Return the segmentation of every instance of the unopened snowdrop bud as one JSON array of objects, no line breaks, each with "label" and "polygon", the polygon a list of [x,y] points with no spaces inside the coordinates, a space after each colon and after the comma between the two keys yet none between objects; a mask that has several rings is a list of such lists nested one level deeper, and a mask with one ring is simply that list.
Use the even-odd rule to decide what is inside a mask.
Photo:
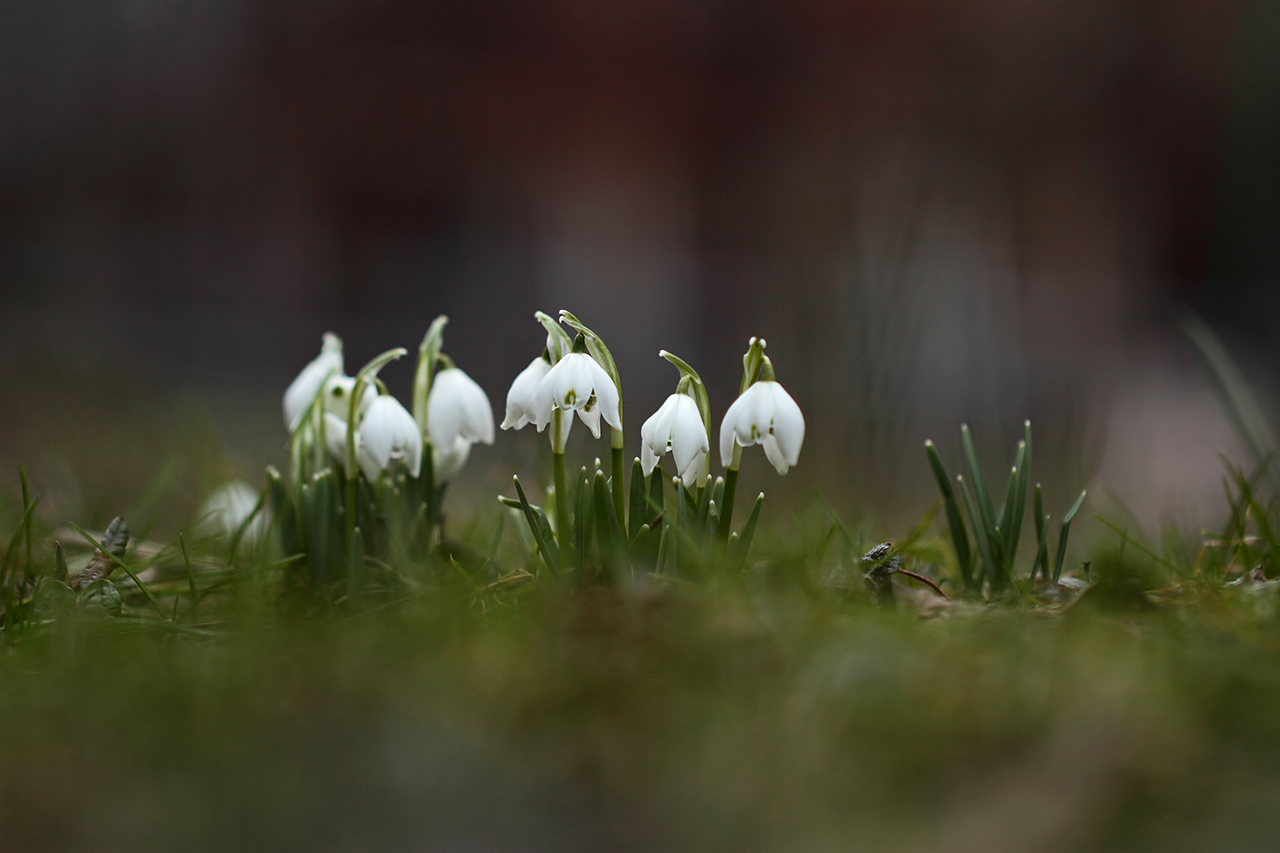
[{"label": "unopened snowdrop bud", "polygon": [[286,426],[292,432],[296,429],[307,409],[320,391],[326,379],[342,375],[344,364],[341,339],[333,333],[325,333],[320,354],[305,367],[286,390],[283,400],[283,407]]},{"label": "unopened snowdrop bud", "polygon": [[707,433],[695,400],[686,393],[676,393],[671,395],[641,427],[641,463],[646,476],[651,474],[660,457],[670,450],[681,478],[687,488],[691,488],[697,480],[704,459],[710,447]]},{"label": "unopened snowdrop bud", "polygon": [[600,438],[600,417],[616,430],[621,430],[620,401],[616,385],[605,370],[585,351],[577,351],[579,343],[575,342],[575,351],[566,355],[549,370],[539,383],[536,394],[536,412],[539,431],[550,421],[552,409],[557,409],[570,413],[577,411],[581,419],[591,430],[594,437]]},{"label": "unopened snowdrop bud", "polygon": [[427,434],[433,449],[433,469],[436,480],[444,482],[459,470],[468,458],[471,445],[478,442],[491,445],[494,441],[494,425],[491,405],[483,389],[461,370],[451,366],[438,372],[434,378],[427,402]]},{"label": "unopened snowdrop bud", "polygon": [[743,447],[760,444],[770,462],[780,474],[784,475],[797,463],[805,433],[805,423],[800,408],[789,394],[772,376],[772,371],[766,364],[766,378],[751,384],[729,408],[725,415],[720,432],[720,450],[723,465],[728,468],[733,460],[734,442]]},{"label": "unopened snowdrop bud", "polygon": [[356,434],[357,461],[361,470],[370,482],[376,482],[381,471],[386,470],[394,460],[403,460],[414,478],[420,475],[423,445],[419,426],[405,407],[391,395],[378,395],[371,402],[361,421]]},{"label": "unopened snowdrop bud", "polygon": [[[260,498],[258,490],[243,480],[236,480],[223,484],[211,494],[202,505],[199,514],[202,530],[229,537],[234,535],[249,518],[257,506]],[[251,543],[259,541],[266,531],[269,523],[269,510],[264,506],[244,531],[243,540]]]},{"label": "unopened snowdrop bud", "polygon": [[[501,425],[502,430],[521,429],[529,423],[539,423],[537,393],[539,384],[551,369],[551,364],[544,354],[536,358],[516,376],[507,394],[505,417]],[[545,421],[538,427],[540,432],[545,426]]]}]

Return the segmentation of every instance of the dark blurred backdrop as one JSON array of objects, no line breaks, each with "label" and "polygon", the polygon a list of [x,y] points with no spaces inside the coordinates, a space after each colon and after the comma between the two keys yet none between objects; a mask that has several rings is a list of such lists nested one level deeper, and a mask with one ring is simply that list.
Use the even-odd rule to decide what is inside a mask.
[{"label": "dark blurred backdrop", "polygon": [[[809,415],[810,441],[787,490],[818,486],[886,504],[928,493],[919,442],[932,435],[951,453],[960,420],[1007,445],[1031,416],[1062,495],[1099,478],[1144,512],[1186,509],[1217,482],[1215,454],[1232,436],[1169,321],[1169,305],[1191,305],[1217,324],[1264,387],[1280,316],[1280,5],[1262,0],[899,0],[875,2],[441,2],[388,0],[7,0],[0,8],[0,391],[22,404],[5,408],[0,462],[41,459],[82,490],[92,463],[116,455],[153,474],[173,420],[206,417],[223,444],[243,448],[242,474],[283,452],[278,396],[330,328],[346,338],[349,367],[394,344],[413,348],[436,313],[451,315],[445,348],[486,388],[499,411],[510,379],[542,346],[531,312],[568,307],[607,338],[622,368],[630,439],[676,379],[656,351],[675,350],[705,373],[719,414],[732,398],[747,337],[765,335],[780,376]],[[533,439],[505,435],[473,464],[490,467]],[[138,427],[110,427],[112,407],[167,412]],[[410,368],[397,364],[385,376],[404,395]]]}]

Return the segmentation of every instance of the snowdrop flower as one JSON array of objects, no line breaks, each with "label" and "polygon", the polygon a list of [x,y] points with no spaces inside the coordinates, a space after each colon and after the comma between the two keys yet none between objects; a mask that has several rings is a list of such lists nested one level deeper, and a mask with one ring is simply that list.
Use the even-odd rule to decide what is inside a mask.
[{"label": "snowdrop flower", "polygon": [[361,470],[370,482],[376,482],[381,471],[386,470],[393,460],[403,460],[414,478],[420,475],[423,445],[419,426],[412,416],[397,399],[389,395],[378,395],[373,399],[359,424],[356,435],[357,461]]},{"label": "snowdrop flower", "polygon": [[[327,382],[324,397],[324,405],[326,414],[336,416],[345,424],[349,416],[350,408],[350,395],[354,391],[356,382],[355,378],[347,376],[334,376]],[[366,412],[377,395],[376,386],[371,382],[366,382],[364,391],[360,399],[358,416]]]},{"label": "snowdrop flower", "polygon": [[296,429],[303,415],[321,389],[327,378],[342,374],[344,364],[341,339],[333,333],[325,333],[320,354],[307,365],[293,381],[286,391],[283,400],[283,408],[286,425],[291,433]]},{"label": "snowdrop flower", "polygon": [[759,443],[770,462],[780,474],[785,475],[791,466],[797,463],[805,432],[805,423],[800,408],[789,394],[775,379],[763,379],[749,386],[726,412],[720,431],[720,450],[723,465],[727,468],[731,465],[735,441],[744,448]]},{"label": "snowdrop flower", "polygon": [[671,395],[641,427],[641,459],[644,475],[650,475],[663,454],[670,450],[685,487],[691,488],[696,481],[703,461],[709,451],[709,439],[696,402],[686,393],[676,393]]},{"label": "snowdrop flower", "polygon": [[[502,430],[521,429],[528,424],[537,422],[537,392],[539,384],[551,369],[551,364],[545,356],[539,356],[517,375],[508,392],[506,402],[506,414],[501,426]],[[544,423],[538,427],[539,431],[546,427]]]},{"label": "snowdrop flower", "polygon": [[340,466],[345,467],[347,434],[347,424],[345,419],[327,411],[324,418],[325,426],[325,436],[326,448],[331,458]]},{"label": "snowdrop flower", "polygon": [[478,442],[489,444],[494,443],[494,426],[491,405],[483,389],[461,370],[455,367],[448,367],[438,372],[433,380],[427,402],[426,427],[427,435],[432,445],[434,474],[437,481],[445,481],[458,471],[467,460],[472,444]]},{"label": "snowdrop flower", "polygon": [[601,417],[616,430],[621,430],[620,400],[617,388],[610,377],[590,355],[584,352],[570,352],[555,364],[538,383],[534,403],[534,412],[540,432],[550,420],[554,408],[570,413],[576,410],[583,422],[591,430],[594,437],[599,438]]},{"label": "snowdrop flower", "polygon": [[[258,490],[243,480],[236,480],[224,484],[214,491],[203,503],[200,510],[201,526],[204,530],[229,537],[234,535],[249,517],[257,506],[260,496]],[[245,530],[243,537],[245,541],[250,543],[259,541],[269,526],[269,510],[265,505]]]}]

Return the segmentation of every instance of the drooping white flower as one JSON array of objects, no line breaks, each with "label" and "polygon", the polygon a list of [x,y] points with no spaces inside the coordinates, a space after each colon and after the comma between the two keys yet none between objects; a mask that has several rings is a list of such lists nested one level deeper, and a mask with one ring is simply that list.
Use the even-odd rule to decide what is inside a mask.
[{"label": "drooping white flower", "polygon": [[438,481],[447,480],[462,467],[469,455],[471,445],[477,442],[492,444],[494,440],[494,425],[491,405],[483,389],[461,370],[455,367],[442,369],[435,377],[427,401],[426,426],[433,452],[433,472]]},{"label": "drooping white flower", "polygon": [[344,419],[332,413],[326,412],[324,421],[326,448],[331,458],[341,466],[345,467],[347,434],[347,423]]},{"label": "drooping white flower", "polygon": [[710,449],[708,436],[695,400],[686,393],[675,393],[668,397],[655,413],[646,420],[641,428],[641,459],[644,475],[650,475],[662,455],[670,450],[685,487],[691,487],[696,482],[702,463]]},{"label": "drooping white flower", "polygon": [[[537,423],[537,386],[550,370],[551,365],[546,358],[539,356],[517,375],[508,392],[506,402],[506,415],[501,425],[501,429],[520,429],[530,423]],[[539,426],[539,431],[545,427],[545,423]]]},{"label": "drooping white flower", "polygon": [[551,368],[539,383],[535,398],[535,416],[540,431],[550,420],[554,408],[570,413],[576,410],[584,424],[591,430],[594,437],[599,438],[601,417],[614,429],[621,429],[620,402],[618,391],[611,378],[588,353],[573,352],[566,355]]},{"label": "drooping white flower", "polygon": [[[257,506],[260,496],[259,491],[243,480],[234,480],[224,484],[211,493],[201,506],[199,516],[203,530],[229,537],[234,535],[249,517]],[[270,521],[268,509],[265,505],[245,530],[243,540],[250,543],[259,541],[266,531]]]},{"label": "drooping white flower", "polygon": [[342,376],[344,364],[341,339],[333,333],[324,333],[321,353],[304,368],[288,387],[283,398],[283,406],[285,423],[291,433],[296,429],[307,409],[320,391],[327,377]]},{"label": "drooping white flower", "polygon": [[397,399],[389,395],[377,395],[372,401],[360,421],[356,434],[357,460],[361,470],[371,482],[376,482],[380,472],[387,469],[393,460],[403,460],[414,478],[420,475],[423,445],[419,426],[412,416]]},{"label": "drooping white flower", "polygon": [[465,464],[469,457],[472,442],[459,438],[451,444],[443,447],[432,442],[432,469],[436,481],[441,483],[450,480]]},{"label": "drooping white flower", "polygon": [[[324,406],[326,414],[335,415],[345,423],[348,419],[350,410],[350,395],[354,391],[356,382],[355,378],[343,375],[331,377],[325,387],[324,398]],[[376,397],[378,392],[373,382],[367,381],[359,403],[359,415],[365,412]]]},{"label": "drooping white flower", "polygon": [[723,464],[726,468],[731,464],[735,439],[740,446],[747,447],[759,443],[778,473],[785,475],[791,466],[796,464],[804,440],[805,424],[801,410],[789,393],[775,380],[762,380],[751,385],[727,410],[720,431],[720,450]]}]

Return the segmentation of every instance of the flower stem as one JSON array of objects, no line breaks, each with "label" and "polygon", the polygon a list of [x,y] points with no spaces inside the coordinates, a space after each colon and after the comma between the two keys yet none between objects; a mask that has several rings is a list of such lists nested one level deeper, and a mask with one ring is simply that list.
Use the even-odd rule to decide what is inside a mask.
[{"label": "flower stem", "polygon": [[724,506],[719,510],[720,516],[718,535],[722,542],[727,542],[731,529],[735,498],[741,455],[741,448],[735,442],[732,460],[725,474],[724,495]]},{"label": "flower stem", "polygon": [[561,557],[565,556],[570,541],[568,503],[568,496],[566,484],[562,426],[563,412],[558,409],[553,412],[554,443],[553,456],[553,475],[555,494],[556,535]]},{"label": "flower stem", "polygon": [[564,557],[570,543],[568,504],[569,499],[566,486],[564,453],[553,453],[553,471],[555,495],[556,534],[562,559]]},{"label": "flower stem", "polygon": [[624,447],[615,445],[611,450],[612,499],[621,530],[626,531],[624,495]]}]

